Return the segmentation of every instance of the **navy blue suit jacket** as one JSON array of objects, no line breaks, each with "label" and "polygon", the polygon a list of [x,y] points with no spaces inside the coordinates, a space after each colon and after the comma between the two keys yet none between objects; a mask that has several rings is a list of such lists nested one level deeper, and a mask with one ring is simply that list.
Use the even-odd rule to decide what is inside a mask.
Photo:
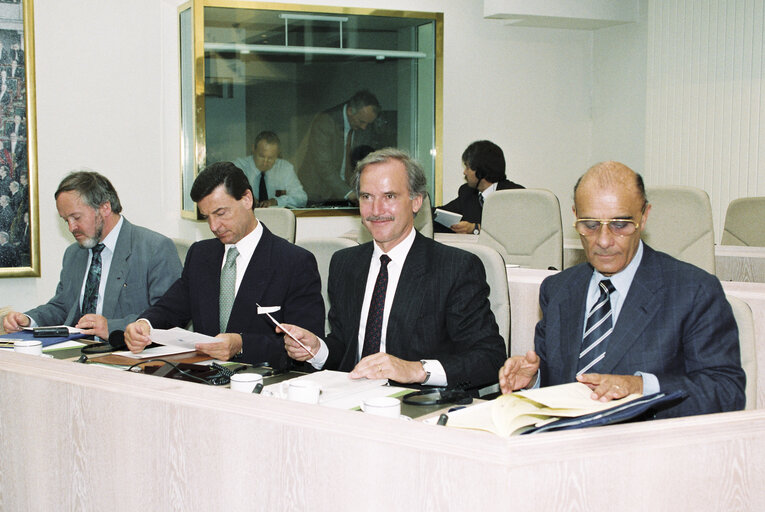
[{"label": "navy blue suit jacket", "polygon": [[[324,308],[319,274],[315,257],[309,252],[273,234],[263,225],[264,231],[245,272],[233,305],[226,332],[241,334],[243,341],[242,361],[250,363],[269,362],[273,368],[283,369],[293,364],[284,350],[283,334],[276,334],[274,326],[267,316],[258,314],[256,303],[264,307],[281,306],[280,311],[271,314],[279,321],[299,325],[321,335],[324,327]],[[219,334],[219,307],[220,275],[225,245],[215,238],[194,243],[189,249],[181,276],[156,304],[143,313],[142,317],[148,319],[155,328],[185,327],[192,321],[194,331],[212,336]]]},{"label": "navy blue suit jacket", "polygon": [[[438,243],[417,233],[406,259],[395,294],[386,333],[386,352],[405,360],[438,359],[445,370],[449,387],[473,388],[496,382],[498,370],[506,359],[506,350],[488,301],[489,289],[481,261],[474,254]],[[331,260],[328,280],[330,333],[325,340],[330,351],[324,368],[351,371],[357,362],[359,324],[374,242],[337,251]]]},{"label": "navy blue suit jacket", "polygon": [[[690,396],[681,403],[659,413],[656,417],[674,417],[742,409],[745,404],[745,375],[741,365],[737,325],[719,280],[701,269],[654,250],[644,244],[643,256],[607,345],[606,356],[598,365],[597,373],[631,375],[638,371],[651,373],[657,376],[662,391],[685,390]],[[541,359],[541,384],[545,386],[573,382],[575,378],[582,337],[588,285],[594,268],[585,263],[544,279],[540,289],[540,301],[543,317],[535,328],[535,348]]]}]

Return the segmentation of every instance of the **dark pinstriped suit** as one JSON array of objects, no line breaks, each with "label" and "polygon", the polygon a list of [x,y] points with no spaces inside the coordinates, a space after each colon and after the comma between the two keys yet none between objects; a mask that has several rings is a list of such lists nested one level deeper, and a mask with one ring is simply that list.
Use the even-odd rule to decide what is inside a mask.
[{"label": "dark pinstriped suit", "polygon": [[[745,402],[745,375],[741,367],[737,325],[718,279],[698,268],[656,251],[644,244],[643,256],[608,342],[606,357],[598,366],[597,373],[624,374],[631,375],[637,371],[655,374],[663,391],[682,389],[690,394],[685,401],[657,415],[662,418],[743,409]],[[543,317],[536,327],[535,348],[542,361],[540,367],[543,386],[574,382],[583,328],[587,288],[594,269],[586,262],[544,279],[540,289],[540,301]]]},{"label": "dark pinstriped suit", "polygon": [[[241,334],[243,341],[243,361],[250,363],[269,362],[273,367],[281,369],[292,365],[284,349],[283,334],[276,335],[273,325],[266,315],[258,315],[256,302],[263,306],[281,306],[280,310],[272,314],[277,321],[300,325],[320,335],[324,327],[324,308],[319,274],[315,258],[311,253],[271,233],[264,225],[263,234],[253,254],[236,295],[226,332]],[[192,320],[195,332],[213,336],[219,334],[219,299],[221,267],[225,245],[215,238],[194,243],[189,249],[182,275],[156,304],[141,315],[157,328],[184,327]]]},{"label": "dark pinstriped suit", "polygon": [[[506,357],[505,346],[490,308],[488,297],[489,291],[482,263],[476,256],[464,251],[438,243],[417,233],[402,270],[389,318],[386,339],[386,352],[403,360],[438,359],[443,366],[450,386],[478,387],[496,382],[498,370]],[[357,363],[358,334],[362,305],[374,241],[336,252],[330,264],[328,287],[330,304],[329,319],[331,331],[325,341],[329,349],[329,356],[324,368],[350,371]]]}]

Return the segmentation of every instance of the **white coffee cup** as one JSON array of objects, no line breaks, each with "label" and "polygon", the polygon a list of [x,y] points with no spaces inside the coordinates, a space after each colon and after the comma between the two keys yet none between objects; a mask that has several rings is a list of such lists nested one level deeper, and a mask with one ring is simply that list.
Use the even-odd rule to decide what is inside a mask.
[{"label": "white coffee cup", "polygon": [[306,379],[296,379],[285,382],[287,389],[287,393],[286,393],[288,400],[293,401],[318,405],[321,393],[321,389],[318,383],[314,381]]},{"label": "white coffee cup", "polygon": [[230,381],[230,388],[233,390],[248,393],[252,393],[257,384],[263,382],[263,376],[256,373],[238,373],[231,376]]},{"label": "white coffee cup", "polygon": [[394,397],[383,396],[364,400],[360,407],[362,411],[369,414],[388,417],[397,418],[401,415],[401,403],[399,399]]},{"label": "white coffee cup", "polygon": [[33,355],[42,355],[42,345],[41,341],[37,340],[16,340],[14,343],[14,350],[15,352]]}]

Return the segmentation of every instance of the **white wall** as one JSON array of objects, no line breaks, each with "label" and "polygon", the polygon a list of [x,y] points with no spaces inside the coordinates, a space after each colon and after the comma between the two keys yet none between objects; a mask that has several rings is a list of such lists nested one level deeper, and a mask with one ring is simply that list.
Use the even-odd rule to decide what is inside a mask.
[{"label": "white wall", "polygon": [[[35,0],[35,13],[42,276],[38,278],[13,278],[0,280],[1,302],[22,310],[48,300],[56,287],[63,250],[72,241],[58,218],[52,196],[60,179],[72,168],[85,165],[108,175],[120,194],[126,216],[134,222],[174,236],[196,239],[210,235],[205,225],[179,219],[180,202],[178,76],[176,0],[135,0],[128,2],[85,0]],[[444,198],[452,198],[462,181],[460,155],[468,143],[479,138],[493,139],[506,151],[511,179],[530,187],[546,187],[565,197],[575,177],[590,164],[591,32],[509,28],[502,21],[482,19],[482,2],[475,0],[388,0],[385,9],[445,12],[444,69]],[[339,234],[357,226],[355,218],[339,217],[328,219],[300,219],[297,237],[311,236],[321,222],[321,233]],[[379,0],[326,1],[327,6],[380,7]]]}]

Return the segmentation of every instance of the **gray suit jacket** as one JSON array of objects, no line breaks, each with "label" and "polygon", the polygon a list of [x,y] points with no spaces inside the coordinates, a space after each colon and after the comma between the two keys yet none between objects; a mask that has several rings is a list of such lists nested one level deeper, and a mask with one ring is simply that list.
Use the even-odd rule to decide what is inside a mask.
[{"label": "gray suit jacket", "polygon": [[[123,217],[123,224],[118,237],[107,280],[103,305],[103,316],[107,317],[109,331],[122,330],[160,297],[181,274],[181,265],[175,246],[169,238],[145,228],[133,225]],[[39,325],[75,325],[81,316],[79,301],[84,278],[87,271],[89,251],[74,243],[65,250],[60,278],[54,297],[47,303],[26,312]]]},{"label": "gray suit jacket", "polygon": [[[690,395],[685,401],[659,413],[657,417],[671,417],[743,409],[745,402],[745,375],[741,367],[737,325],[720,283],[716,277],[696,267],[654,250],[644,244],[643,256],[606,348],[606,356],[598,366],[597,373],[633,375],[636,371],[651,373],[657,376],[662,391],[685,390]],[[540,301],[543,317],[536,327],[535,348],[541,359],[541,377],[543,386],[574,382],[583,330],[588,284],[594,269],[586,262],[544,279],[540,289]]]},{"label": "gray suit jacket", "polygon": [[[417,233],[402,270],[389,318],[386,339],[386,352],[405,360],[438,359],[444,368],[450,387],[476,388],[496,382],[498,370],[506,358],[505,346],[489,304],[489,288],[481,261],[473,254],[438,243]],[[357,361],[359,323],[374,241],[336,252],[331,261],[328,281],[330,333],[325,341],[329,349],[329,356],[324,368],[350,371]]]}]

